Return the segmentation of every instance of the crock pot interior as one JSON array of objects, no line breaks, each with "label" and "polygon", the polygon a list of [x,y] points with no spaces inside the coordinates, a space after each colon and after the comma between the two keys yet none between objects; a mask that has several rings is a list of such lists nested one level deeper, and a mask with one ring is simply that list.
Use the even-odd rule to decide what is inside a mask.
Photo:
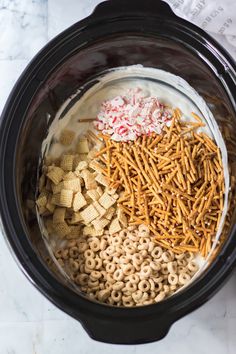
[{"label": "crock pot interior", "polygon": [[[154,38],[136,35],[127,36],[111,36],[99,41],[80,50],[66,61],[57,66],[55,70],[48,75],[45,67],[45,75],[40,79],[38,92],[31,102],[23,124],[19,133],[18,148],[15,162],[16,180],[19,207],[23,217],[28,236],[39,258],[45,263],[48,253],[42,238],[35,213],[31,201],[35,199],[38,163],[41,152],[41,144],[47,133],[48,128],[56,113],[65,100],[95,75],[109,68],[138,64],[148,67],[153,67],[168,71],[185,79],[205,100],[216,119],[226,144],[229,156],[230,175],[235,177],[235,155],[234,151],[236,144],[235,138],[236,122],[229,98],[214,69],[210,65],[191,50],[168,38]],[[235,223],[235,217],[232,213],[235,196],[234,177],[231,177],[231,196],[229,210],[222,235],[222,237],[227,237],[229,228]],[[62,282],[64,281],[54,268],[56,277]]]}]

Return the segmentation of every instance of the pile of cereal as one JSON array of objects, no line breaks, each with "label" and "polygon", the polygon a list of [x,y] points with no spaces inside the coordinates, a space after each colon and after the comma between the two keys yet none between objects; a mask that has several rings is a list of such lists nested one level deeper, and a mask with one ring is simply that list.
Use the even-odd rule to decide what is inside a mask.
[{"label": "pile of cereal", "polygon": [[44,161],[43,172],[39,181],[39,195],[36,202],[39,214],[44,217],[47,233],[61,238],[72,239],[81,235],[99,236],[103,235],[105,227],[112,234],[120,231],[122,227],[127,227],[127,219],[123,212],[116,208],[117,200],[119,196],[116,192],[116,188],[110,188],[108,178],[103,174],[106,173],[103,165],[97,162],[94,157],[98,152],[97,148],[101,146],[100,142],[90,131],[87,137],[79,138],[75,154],[67,153],[56,159],[49,158]]},{"label": "pile of cereal", "polygon": [[95,123],[96,131],[92,128],[75,139],[77,134],[69,129],[63,130],[56,142],[64,152],[57,158],[49,154],[44,158],[38,188],[37,211],[44,225],[43,232],[59,266],[66,272],[74,284],[91,299],[117,306],[138,306],[156,303],[172,295],[179,289],[190,282],[198,270],[196,256],[208,257],[221,219],[224,200],[224,176],[220,150],[213,140],[201,130],[205,125],[196,114],[192,113],[192,120],[185,121],[182,117],[180,110],[167,107],[155,97],[147,97],[139,90],[130,90],[123,95],[103,103]]},{"label": "pile of cereal", "polygon": [[76,241],[72,241],[65,248],[60,248],[56,251],[55,255],[60,264],[65,268],[70,276],[81,289],[85,293],[91,298],[113,305],[130,307],[131,306],[139,306],[152,304],[158,302],[171,295],[182,286],[188,283],[198,269],[197,264],[193,261],[194,256],[191,252],[176,254],[171,251],[165,250],[155,244],[147,226],[143,225],[137,227],[131,226],[117,233],[111,235],[107,230],[102,237],[86,237],[82,236]]}]

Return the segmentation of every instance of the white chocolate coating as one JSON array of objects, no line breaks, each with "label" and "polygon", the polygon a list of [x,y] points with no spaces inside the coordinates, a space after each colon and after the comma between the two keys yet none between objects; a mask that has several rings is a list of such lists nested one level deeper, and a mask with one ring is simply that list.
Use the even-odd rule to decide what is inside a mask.
[{"label": "white chocolate coating", "polygon": [[[221,151],[222,159],[224,168],[225,190],[224,206],[220,225],[216,235],[212,250],[205,261],[198,255],[196,259],[201,268],[193,278],[192,280],[207,267],[209,258],[216,245],[221,233],[227,209],[229,188],[229,179],[227,151],[225,144],[215,119],[203,98],[182,78],[162,70],[151,68],[147,68],[140,65],[133,65],[135,66],[121,67],[107,71],[94,80],[94,85],[90,85],[89,90],[84,90],[86,87],[80,89],[69,99],[64,103],[56,115],[49,129],[48,134],[42,145],[42,154],[49,154],[55,157],[60,156],[62,152],[66,151],[66,148],[56,142],[59,138],[61,131],[66,128],[75,131],[77,137],[89,128],[93,129],[93,123],[81,123],[79,119],[95,119],[99,111],[100,106],[103,101],[124,93],[126,89],[139,87],[148,95],[156,96],[162,102],[172,107],[178,107],[183,114],[183,119],[188,120],[193,120],[191,112],[198,114],[207,125],[201,129],[215,140]],[[64,114],[65,109],[74,99],[75,101],[71,108]],[[82,96],[80,92],[84,92]]]}]

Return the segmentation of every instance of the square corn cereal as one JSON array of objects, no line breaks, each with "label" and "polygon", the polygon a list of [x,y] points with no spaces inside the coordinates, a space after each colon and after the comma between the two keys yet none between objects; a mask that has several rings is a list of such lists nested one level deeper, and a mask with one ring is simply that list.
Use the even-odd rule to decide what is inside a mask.
[{"label": "square corn cereal", "polygon": [[121,228],[118,218],[116,218],[112,220],[110,225],[109,228],[109,233],[112,234],[119,232],[121,229]]},{"label": "square corn cereal", "polygon": [[40,207],[45,207],[47,203],[48,200],[47,195],[45,192],[42,192],[39,196],[36,201],[37,206]]},{"label": "square corn cereal", "polygon": [[110,221],[104,218],[100,219],[96,219],[91,222],[95,229],[95,230],[100,231],[98,230],[103,230],[110,222]]},{"label": "square corn cereal", "polygon": [[51,197],[50,199],[47,203],[46,206],[47,210],[51,213],[53,213],[55,209],[55,205],[51,203]]},{"label": "square corn cereal", "polygon": [[98,173],[99,173],[104,170],[105,170],[105,166],[100,164],[98,161],[94,160],[93,160],[89,163],[89,167]]},{"label": "square corn cereal", "polygon": [[87,202],[82,193],[81,192],[77,192],[74,197],[73,204],[73,209],[75,212],[79,210],[87,204]]},{"label": "square corn cereal", "polygon": [[96,182],[93,174],[89,171],[85,169],[86,170],[82,170],[80,174],[84,181],[85,185],[85,187],[87,190],[94,189],[97,187],[97,183]]},{"label": "square corn cereal", "polygon": [[72,171],[73,169],[73,163],[74,155],[64,155],[61,157],[61,161],[60,166],[64,171]]},{"label": "square corn cereal", "polygon": [[115,212],[115,208],[114,207],[110,207],[107,211],[105,215],[105,218],[109,220],[111,220]]},{"label": "square corn cereal", "polygon": [[59,184],[62,179],[64,175],[64,171],[59,167],[53,166],[47,174],[47,176],[53,183],[57,185],[58,184]]},{"label": "square corn cereal", "polygon": [[62,223],[65,221],[66,208],[62,208],[58,207],[54,210],[53,217],[53,224]]},{"label": "square corn cereal", "polygon": [[76,178],[77,178],[75,174],[76,173],[69,171],[71,172],[66,173],[63,177],[64,182],[66,180],[70,180]]},{"label": "square corn cereal", "polygon": [[99,216],[99,214],[95,207],[92,205],[90,205],[80,213],[82,218],[86,225],[87,224],[88,224],[93,220]]},{"label": "square corn cereal", "polygon": [[98,200],[100,196],[96,189],[92,189],[87,191],[87,195],[94,201],[97,201]]},{"label": "square corn cereal", "polygon": [[88,168],[88,162],[86,161],[80,161],[77,166],[76,169],[77,173],[79,171],[81,171]]},{"label": "square corn cereal", "polygon": [[69,234],[71,230],[70,229],[70,228],[66,222],[61,222],[63,223],[53,224],[54,231],[55,229],[55,234],[58,236],[63,238],[64,237]]},{"label": "square corn cereal", "polygon": [[72,206],[73,195],[73,191],[66,189],[62,189],[60,195],[60,206],[66,207],[69,208]]},{"label": "square corn cereal", "polygon": [[119,222],[123,225],[121,226],[127,227],[127,218],[125,214],[122,210],[123,209],[118,208],[117,211],[117,215]]},{"label": "square corn cereal", "polygon": [[53,194],[51,198],[51,203],[55,205],[60,205],[60,193],[55,193],[57,194]]},{"label": "square corn cereal", "polygon": [[56,185],[52,183],[52,190],[53,194],[55,194],[60,193],[63,188],[63,182],[60,182],[60,183]]},{"label": "square corn cereal", "polygon": [[106,187],[108,187],[109,183],[109,182],[108,178],[103,175],[101,173],[97,175],[95,179],[98,183]]},{"label": "square corn cereal", "polygon": [[102,236],[104,232],[104,230],[95,230],[95,228],[90,226],[85,226],[83,229],[83,235],[86,236]]},{"label": "square corn cereal", "polygon": [[86,226],[82,229],[84,230],[82,231],[84,236],[91,236],[92,232],[94,231],[94,227],[90,226]]},{"label": "square corn cereal", "polygon": [[104,229],[98,230],[96,230],[94,229],[91,235],[92,236],[97,237],[98,236],[102,236],[104,233]]},{"label": "square corn cereal", "polygon": [[75,132],[71,130],[68,129],[64,129],[61,133],[59,140],[59,142],[63,145],[67,146],[71,145],[71,144],[73,141],[75,137]]},{"label": "square corn cereal", "polygon": [[80,154],[85,154],[86,152],[86,155],[89,151],[88,140],[85,138],[81,138],[78,143],[77,146],[77,152]]},{"label": "square corn cereal", "polygon": [[107,210],[100,205],[98,201],[94,201],[93,204],[93,205],[98,212],[99,213],[99,217],[101,217],[106,214]]},{"label": "square corn cereal", "polygon": [[80,212],[73,212],[73,213],[70,220],[68,222],[71,224],[76,224],[82,221],[83,220],[80,214]]},{"label": "square corn cereal", "polygon": [[80,178],[76,178],[72,179],[63,181],[63,185],[65,189],[68,189],[73,191],[74,192],[81,192],[81,187]]},{"label": "square corn cereal", "polygon": [[81,230],[81,228],[77,226],[70,226],[70,233],[67,235],[66,236],[67,239],[72,239],[79,238],[82,233]]},{"label": "square corn cereal", "polygon": [[109,209],[112,205],[116,203],[116,199],[115,199],[107,193],[106,192],[100,197],[99,201],[100,205],[104,207],[105,209]]}]

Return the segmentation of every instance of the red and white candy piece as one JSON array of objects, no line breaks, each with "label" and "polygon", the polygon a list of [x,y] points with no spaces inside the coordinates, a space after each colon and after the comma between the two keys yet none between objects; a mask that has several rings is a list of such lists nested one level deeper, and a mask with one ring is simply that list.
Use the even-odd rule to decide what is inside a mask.
[{"label": "red and white candy piece", "polygon": [[160,134],[165,125],[170,126],[172,117],[171,111],[163,104],[158,101],[157,97],[151,96],[147,97],[141,89],[137,88],[138,89],[130,89],[123,95],[117,96],[110,100],[104,101],[101,106],[101,109],[94,124],[96,128],[104,134],[110,135],[112,140],[119,141],[126,141],[135,140],[140,136],[144,134],[149,135],[154,132]]}]

